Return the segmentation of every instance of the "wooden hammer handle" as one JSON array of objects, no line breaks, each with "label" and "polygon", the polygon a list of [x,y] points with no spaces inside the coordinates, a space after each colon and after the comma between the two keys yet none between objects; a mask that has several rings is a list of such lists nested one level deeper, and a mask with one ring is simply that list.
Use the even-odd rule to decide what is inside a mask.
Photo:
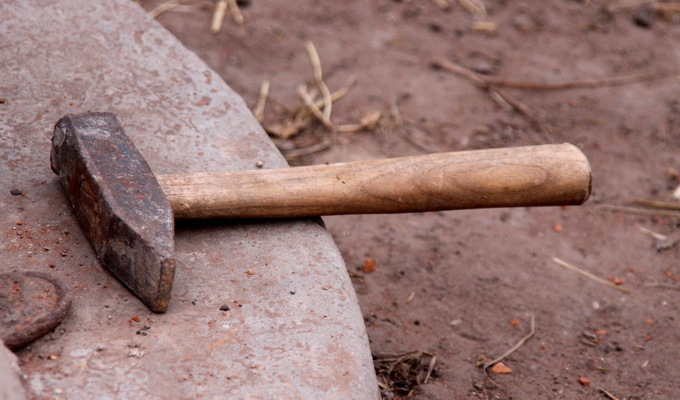
[{"label": "wooden hammer handle", "polygon": [[176,218],[259,218],[349,214],[414,212],[495,207],[565,205],[580,204],[589,197],[591,185],[591,171],[586,156],[576,147],[569,144],[559,144],[457,152],[327,165],[214,173],[201,173],[182,175],[162,175],[157,178],[171,205]]}]

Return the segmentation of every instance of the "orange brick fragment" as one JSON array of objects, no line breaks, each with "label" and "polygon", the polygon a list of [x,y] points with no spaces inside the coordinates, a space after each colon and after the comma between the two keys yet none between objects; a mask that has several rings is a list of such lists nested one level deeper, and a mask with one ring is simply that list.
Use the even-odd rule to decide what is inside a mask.
[{"label": "orange brick fragment", "polygon": [[590,380],[586,377],[579,377],[578,379],[578,383],[585,387],[590,385]]},{"label": "orange brick fragment", "polygon": [[492,372],[498,374],[508,374],[512,373],[512,369],[503,363],[501,362],[497,362],[491,369]]},{"label": "orange brick fragment", "polygon": [[508,322],[511,324],[511,325],[516,327],[520,325],[520,321],[517,319],[513,319]]},{"label": "orange brick fragment", "polygon": [[365,273],[369,273],[375,271],[376,267],[376,263],[374,259],[370,258],[366,258],[364,261],[363,267],[362,271]]}]

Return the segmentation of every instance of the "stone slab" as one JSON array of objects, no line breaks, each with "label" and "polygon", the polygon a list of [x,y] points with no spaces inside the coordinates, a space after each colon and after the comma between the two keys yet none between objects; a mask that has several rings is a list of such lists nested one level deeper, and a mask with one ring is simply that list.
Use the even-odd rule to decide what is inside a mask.
[{"label": "stone slab", "polygon": [[51,131],[58,118],[67,113],[91,111],[115,111],[155,173],[251,169],[260,161],[267,168],[287,165],[240,98],[213,71],[131,1],[27,0],[0,3],[0,99],[0,225],[2,229],[0,272],[34,270],[55,274],[67,283],[73,296],[73,310],[56,331],[18,353],[28,397],[58,399],[111,399],[118,398],[363,399],[379,397],[363,320],[345,265],[329,233],[316,220],[254,221],[217,221],[180,224],[177,229],[177,275],[170,310],[165,314],[152,314],[111,275],[102,269],[75,219],[49,163]]}]

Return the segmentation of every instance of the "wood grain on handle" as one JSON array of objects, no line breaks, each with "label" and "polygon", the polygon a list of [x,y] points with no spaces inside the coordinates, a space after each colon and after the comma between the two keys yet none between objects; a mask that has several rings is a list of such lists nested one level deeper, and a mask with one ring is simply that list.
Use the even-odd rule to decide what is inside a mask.
[{"label": "wood grain on handle", "polygon": [[576,147],[569,144],[560,144],[455,152],[337,164],[287,168],[179,175],[160,175],[158,180],[172,207],[176,218],[258,218],[350,214],[416,212],[442,210],[499,207],[564,205],[581,204],[589,197],[591,182],[591,171],[586,156]]}]

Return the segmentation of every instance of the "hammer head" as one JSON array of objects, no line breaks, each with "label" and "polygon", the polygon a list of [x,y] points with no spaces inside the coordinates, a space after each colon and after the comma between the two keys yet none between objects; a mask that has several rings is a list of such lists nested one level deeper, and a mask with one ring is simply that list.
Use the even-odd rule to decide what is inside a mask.
[{"label": "hammer head", "polygon": [[82,227],[92,244],[101,263],[133,292],[154,312],[166,312],[169,303],[175,270],[174,247],[174,222],[171,207],[148,165],[127,136],[120,120],[112,113],[67,114],[55,124],[52,141],[51,162],[52,170],[59,176]]}]

